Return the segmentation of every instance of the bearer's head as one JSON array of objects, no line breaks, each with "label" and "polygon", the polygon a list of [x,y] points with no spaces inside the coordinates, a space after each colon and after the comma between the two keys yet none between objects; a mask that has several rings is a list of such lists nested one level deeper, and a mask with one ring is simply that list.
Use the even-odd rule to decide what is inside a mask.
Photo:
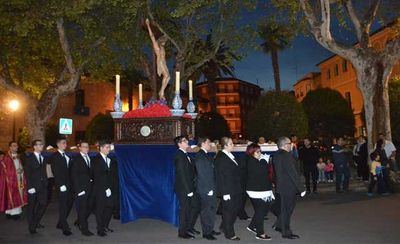
[{"label": "bearer's head", "polygon": [[280,137],[278,140],[278,148],[286,151],[289,152],[292,150],[291,140],[289,138],[285,137]]},{"label": "bearer's head", "polygon": [[67,141],[65,137],[59,137],[58,139],[57,137],[56,144],[58,149],[62,151],[65,151],[67,147]]},{"label": "bearer's head", "polygon": [[89,150],[89,143],[86,141],[81,141],[79,144],[79,148],[80,152],[84,154],[88,154]]},{"label": "bearer's head", "polygon": [[229,152],[232,152],[234,148],[234,144],[232,138],[228,137],[223,137],[220,139],[220,143],[221,145],[223,150],[225,150]]},{"label": "bearer's head", "polygon": [[202,137],[198,138],[198,146],[207,151],[210,151],[211,147],[210,143],[211,143],[210,139],[207,137]]},{"label": "bearer's head", "polygon": [[104,154],[102,155],[107,155],[109,154],[111,149],[111,145],[110,142],[106,141],[99,141],[99,149],[100,153]]},{"label": "bearer's head", "polygon": [[42,141],[38,139],[37,139],[33,141],[32,142],[32,147],[34,151],[34,152],[39,153],[41,153],[43,150],[44,145]]},{"label": "bearer's head", "polygon": [[18,151],[18,143],[14,141],[10,141],[12,142],[9,142],[9,149],[11,153],[17,153]]},{"label": "bearer's head", "polygon": [[186,136],[179,136],[174,138],[174,143],[178,148],[186,151],[189,146],[188,142],[188,138],[187,140]]}]

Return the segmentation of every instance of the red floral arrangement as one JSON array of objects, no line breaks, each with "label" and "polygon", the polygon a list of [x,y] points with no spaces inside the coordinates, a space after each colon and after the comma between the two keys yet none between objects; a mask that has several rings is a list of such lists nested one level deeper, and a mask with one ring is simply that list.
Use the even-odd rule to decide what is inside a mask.
[{"label": "red floral arrangement", "polygon": [[150,100],[145,106],[143,109],[138,109],[127,112],[123,115],[123,118],[139,118],[158,117],[168,117],[172,116],[170,109],[167,105],[167,102],[164,100]]}]

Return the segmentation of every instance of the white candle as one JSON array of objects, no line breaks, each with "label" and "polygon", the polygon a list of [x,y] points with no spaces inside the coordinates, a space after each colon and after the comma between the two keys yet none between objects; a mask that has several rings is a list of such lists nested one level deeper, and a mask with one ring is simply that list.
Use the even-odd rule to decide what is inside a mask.
[{"label": "white candle", "polygon": [[139,100],[142,100],[142,84],[139,84]]},{"label": "white candle", "polygon": [[116,75],[116,94],[118,94],[119,96],[120,92],[120,75]]},{"label": "white candle", "polygon": [[188,81],[189,85],[188,83],[189,87],[189,100],[193,100],[193,89],[192,85],[193,81],[191,80]]},{"label": "white candle", "polygon": [[175,90],[178,94],[180,91],[180,73],[178,70],[176,73],[176,79]]}]

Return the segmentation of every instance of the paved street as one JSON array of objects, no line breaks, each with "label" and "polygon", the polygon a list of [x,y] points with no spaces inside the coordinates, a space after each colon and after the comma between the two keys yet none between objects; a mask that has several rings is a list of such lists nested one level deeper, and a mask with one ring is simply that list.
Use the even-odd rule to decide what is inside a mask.
[{"label": "paved street", "polygon": [[[400,194],[396,194],[386,197],[376,197],[368,198],[365,194],[362,183],[352,183],[353,191],[348,193],[338,195],[332,192],[332,185],[324,186],[320,194],[309,196],[299,201],[294,214],[292,226],[295,233],[302,237],[298,240],[286,240],[281,238],[277,232],[272,231],[271,227],[274,218],[271,214],[269,219],[265,221],[265,229],[274,239],[269,243],[313,243],[317,244],[328,243],[400,243]],[[52,203],[49,207],[42,222],[47,227],[34,236],[28,235],[26,219],[17,221],[11,220],[6,220],[4,215],[0,215],[0,243],[73,243],[98,242],[111,243],[210,243],[201,238],[191,241],[185,241],[177,238],[177,230],[169,224],[155,220],[146,219],[126,224],[121,224],[113,220],[110,226],[116,231],[103,238],[96,236],[84,238],[76,228],[72,226],[73,236],[65,237],[55,228],[57,217],[57,211],[56,204]],[[247,221],[238,220],[235,226],[237,234],[242,239],[240,243],[262,243],[262,241],[256,240],[253,235],[246,230]],[[90,229],[95,232],[95,223],[94,216],[90,216]],[[218,243],[232,243],[219,235]],[[74,211],[69,218],[69,224],[75,219],[76,214]],[[252,214],[252,207],[248,204],[247,209],[248,213]],[[216,224],[220,223],[219,215]],[[200,229],[199,222],[196,229]]]}]

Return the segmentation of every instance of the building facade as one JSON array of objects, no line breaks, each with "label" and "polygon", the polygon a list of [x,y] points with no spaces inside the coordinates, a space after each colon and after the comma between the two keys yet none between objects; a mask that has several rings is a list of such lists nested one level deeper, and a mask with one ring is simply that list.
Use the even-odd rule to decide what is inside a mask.
[{"label": "building facade", "polygon": [[[249,112],[253,109],[261,94],[262,89],[258,86],[254,84],[234,78],[224,78],[215,80],[216,92],[217,112],[223,116],[227,121],[233,137],[238,138],[244,136],[246,125],[246,120]],[[210,100],[210,90],[207,82],[205,82],[196,84],[196,92],[198,98]],[[209,104],[201,103],[203,104],[199,104],[199,113],[211,112],[211,108]]]},{"label": "building facade", "polygon": [[[311,75],[309,74],[295,83],[294,87],[296,99],[300,102],[309,91],[319,88],[328,88],[339,91],[344,98],[348,101],[352,108],[355,119],[356,136],[365,134],[365,127],[362,116],[363,112],[363,96],[357,84],[357,76],[354,68],[350,62],[343,58],[337,55],[334,55],[316,65],[320,70],[319,75]],[[371,35],[371,41],[374,48],[379,49],[383,49],[390,38],[392,38],[393,34],[389,28],[383,28]],[[400,62],[398,62],[393,69],[390,80],[400,76]]]}]

